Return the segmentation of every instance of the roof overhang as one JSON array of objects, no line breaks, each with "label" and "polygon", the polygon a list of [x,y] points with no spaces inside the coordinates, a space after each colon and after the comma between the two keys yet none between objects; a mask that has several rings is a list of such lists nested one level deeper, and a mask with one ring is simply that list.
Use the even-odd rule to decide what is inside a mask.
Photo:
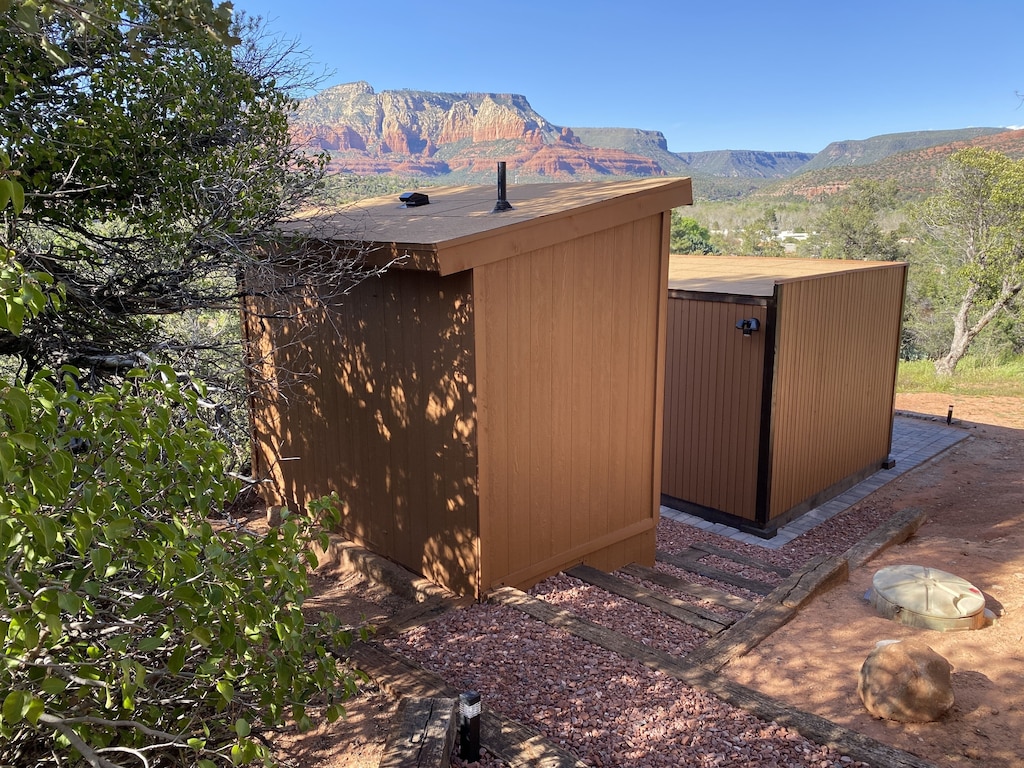
[{"label": "roof overhang", "polygon": [[317,241],[352,243],[373,263],[383,265],[400,260],[399,267],[437,271],[443,276],[489,264],[693,203],[690,178],[653,178],[623,180],[624,181],[515,185],[507,187],[512,209],[495,213],[496,191],[494,186],[440,187],[417,190],[429,195],[429,205],[403,207],[398,195],[370,199],[290,223],[287,228]]},{"label": "roof overhang", "polygon": [[669,279],[669,290],[694,293],[710,293],[736,296],[769,297],[774,295],[776,286],[789,282],[818,279],[837,274],[876,269],[906,269],[906,263],[874,261],[708,255],[673,255],[670,262]]}]

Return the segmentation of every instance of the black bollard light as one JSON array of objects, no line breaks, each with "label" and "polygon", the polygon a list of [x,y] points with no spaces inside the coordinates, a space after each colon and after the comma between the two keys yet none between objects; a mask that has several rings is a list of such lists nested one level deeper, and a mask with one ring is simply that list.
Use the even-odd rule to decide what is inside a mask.
[{"label": "black bollard light", "polygon": [[460,759],[476,763],[480,758],[480,729],[481,697],[478,691],[468,691],[459,695],[459,711],[460,715],[459,726],[460,747],[459,752]]}]

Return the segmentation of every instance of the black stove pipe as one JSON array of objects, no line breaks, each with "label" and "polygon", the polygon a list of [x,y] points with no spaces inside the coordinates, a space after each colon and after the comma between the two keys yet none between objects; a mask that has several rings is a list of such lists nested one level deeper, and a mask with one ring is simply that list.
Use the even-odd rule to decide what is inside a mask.
[{"label": "black stove pipe", "polygon": [[497,190],[498,198],[491,213],[496,213],[512,209],[511,205],[508,201],[506,195],[506,161],[499,161],[497,164]]}]

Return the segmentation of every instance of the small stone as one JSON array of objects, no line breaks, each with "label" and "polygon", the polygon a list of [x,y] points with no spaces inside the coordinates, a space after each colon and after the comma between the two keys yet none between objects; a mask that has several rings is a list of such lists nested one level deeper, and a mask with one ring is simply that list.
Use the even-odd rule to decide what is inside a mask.
[{"label": "small stone", "polygon": [[861,666],[858,693],[867,710],[876,717],[903,722],[931,722],[939,719],[952,707],[954,700],[950,674],[952,667],[946,659],[922,642],[913,640],[879,643]]},{"label": "small stone", "polygon": [[267,519],[267,524],[274,527],[280,526],[282,519],[282,513],[286,508],[279,505],[272,505],[267,507],[266,513]]}]

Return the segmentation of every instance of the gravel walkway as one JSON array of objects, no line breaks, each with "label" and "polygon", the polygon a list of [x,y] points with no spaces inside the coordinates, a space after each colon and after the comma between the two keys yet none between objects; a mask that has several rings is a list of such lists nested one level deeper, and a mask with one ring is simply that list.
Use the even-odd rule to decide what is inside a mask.
[{"label": "gravel walkway", "polygon": [[[531,727],[594,766],[757,766],[846,768],[864,765],[773,723],[767,723],[635,661],[610,652],[502,605],[479,604],[444,615],[431,623],[388,640],[386,645],[434,672],[455,688],[480,690],[485,705]],[[535,586],[529,594],[590,621],[626,635],[650,647],[682,657],[708,639],[707,633],[561,573]],[[697,543],[708,544],[795,571],[817,555],[842,553],[885,520],[888,511],[861,505],[833,518],[778,551],[768,550],[665,519],[659,524],[657,547],[676,554]],[[657,569],[758,602],[761,596],[659,563]],[[781,577],[710,555],[704,562],[773,584]],[[501,766],[501,762],[486,756],[477,766]]]}]

